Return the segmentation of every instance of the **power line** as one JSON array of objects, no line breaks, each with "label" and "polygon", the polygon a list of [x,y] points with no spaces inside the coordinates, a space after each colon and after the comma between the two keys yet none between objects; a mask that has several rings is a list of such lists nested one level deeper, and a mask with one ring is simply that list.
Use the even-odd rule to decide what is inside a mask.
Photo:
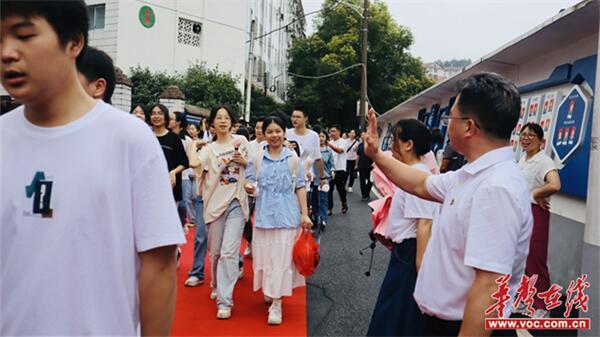
[{"label": "power line", "polygon": [[[305,14],[293,20],[287,24],[263,34],[254,38],[254,40],[257,40],[265,37],[276,32],[287,28],[301,19],[319,12],[326,11],[330,10],[342,3],[341,1],[335,3],[328,7],[313,11]],[[247,40],[246,43],[250,43],[250,40]]]},{"label": "power line", "polygon": [[357,63],[352,65],[335,72],[319,76],[310,76],[297,74],[290,72],[287,73],[292,76],[296,77],[308,79],[320,79],[334,76],[347,70],[353,68],[360,66],[362,66],[362,63]]},{"label": "power line", "polygon": [[[353,68],[361,66],[362,68],[363,64],[361,63],[357,63],[350,66],[344,68],[335,72],[323,75],[317,76],[302,75],[290,72],[287,72],[289,75],[300,78],[308,79],[312,79],[316,80],[331,77]],[[369,98],[368,94],[366,96],[368,106],[374,107]],[[379,113],[375,112],[377,116],[381,116]]]}]

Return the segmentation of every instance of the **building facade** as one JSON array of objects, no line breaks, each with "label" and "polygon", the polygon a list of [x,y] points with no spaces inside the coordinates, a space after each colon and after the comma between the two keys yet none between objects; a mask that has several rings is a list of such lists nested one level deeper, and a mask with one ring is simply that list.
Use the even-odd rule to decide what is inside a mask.
[{"label": "building facade", "polygon": [[301,0],[248,0],[249,10],[249,19],[247,28],[249,32],[253,24],[255,40],[252,52],[253,56],[252,81],[255,88],[279,101],[285,100],[287,88],[291,80],[287,73],[288,61],[288,50],[295,38],[305,37],[305,27],[306,23]]},{"label": "building facade", "polygon": [[209,68],[218,67],[220,71],[229,72],[237,79],[240,91],[244,89],[248,33],[247,28],[248,14],[248,3],[244,0],[222,0],[218,1],[204,0],[187,1],[183,0],[86,0],[90,21],[89,44],[105,51],[112,57],[116,65],[129,75],[131,68],[136,66],[147,67],[153,71],[164,71],[170,74],[177,72],[184,73],[189,66],[197,63],[204,64]]}]

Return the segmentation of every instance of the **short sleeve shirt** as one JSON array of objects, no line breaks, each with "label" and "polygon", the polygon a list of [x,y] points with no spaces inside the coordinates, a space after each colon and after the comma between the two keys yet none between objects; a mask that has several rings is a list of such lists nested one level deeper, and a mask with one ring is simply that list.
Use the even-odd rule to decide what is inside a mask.
[{"label": "short sleeve shirt", "polygon": [[330,144],[331,143],[336,146],[342,148],[343,151],[340,153],[333,151],[333,155],[335,170],[338,171],[346,171],[346,167],[347,155],[346,151],[348,147],[348,141],[342,138],[340,138],[336,140],[330,140]]},{"label": "short sleeve shirt", "polygon": [[[546,175],[550,172],[556,170],[556,168],[551,158],[544,153],[544,151],[540,151],[527,161],[525,154],[520,159],[518,163],[519,168],[521,169],[527,181],[528,187],[530,192],[546,184]],[[536,200],[531,199],[534,204]]]},{"label": "short sleeve shirt", "polygon": [[241,165],[231,160],[236,146],[244,158],[249,159],[249,151],[248,142],[244,136],[233,135],[233,141],[229,143],[224,144],[213,142],[203,148],[200,153],[199,158],[201,164],[204,171],[203,177],[204,181],[203,186],[202,195],[204,202],[204,219],[207,224],[213,222],[225,211],[232,200],[238,199],[242,207],[243,212],[246,218],[248,217],[248,209],[247,196],[243,186],[245,182],[245,168]]},{"label": "short sleeve shirt", "polygon": [[58,127],[39,127],[26,120],[22,106],[0,117],[0,151],[5,159],[0,162],[0,232],[0,253],[1,269],[0,296],[3,309],[0,325],[0,335],[136,335],[139,327],[139,304],[138,287],[140,264],[139,253],[159,247],[184,243],[185,239],[177,213],[165,159],[158,141],[146,124],[131,115],[100,101],[80,119]]},{"label": "short sleeve shirt", "polygon": [[[521,277],[524,272],[533,223],[527,185],[524,177],[514,161],[514,155],[511,147],[504,147],[490,151],[458,170],[439,175],[430,175],[426,181],[427,189],[431,196],[443,203],[439,221],[433,225],[432,232],[417,279],[414,296],[417,303],[424,313],[446,320],[462,320],[468,292],[475,278],[475,268],[495,273],[511,275],[509,295],[514,295]],[[510,301],[504,314],[510,315]]]},{"label": "short sleeve shirt", "polygon": [[[433,202],[422,199],[414,195],[408,193],[401,189],[396,187],[390,207],[389,214],[390,223],[387,229],[387,235],[394,243],[401,243],[404,239],[416,238],[417,234],[417,219],[433,219],[434,213],[437,205]],[[421,162],[412,166],[418,169],[429,173],[428,167]]]}]

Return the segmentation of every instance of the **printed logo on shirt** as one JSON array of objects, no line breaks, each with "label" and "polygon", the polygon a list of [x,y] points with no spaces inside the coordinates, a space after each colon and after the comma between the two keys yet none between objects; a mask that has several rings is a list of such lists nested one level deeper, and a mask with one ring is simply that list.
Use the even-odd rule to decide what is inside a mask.
[{"label": "printed logo on shirt", "polygon": [[27,198],[33,199],[32,211],[31,215],[39,214],[43,218],[53,218],[53,211],[50,207],[52,194],[53,181],[47,179],[43,171],[39,171],[35,173],[30,185],[25,187],[25,191]]},{"label": "printed logo on shirt", "polygon": [[[232,158],[234,151],[232,150],[217,154],[219,170],[220,170],[220,185],[228,185],[237,183],[239,179],[241,171],[241,166],[233,161]],[[247,150],[242,148],[241,152],[243,156],[247,156]]]}]

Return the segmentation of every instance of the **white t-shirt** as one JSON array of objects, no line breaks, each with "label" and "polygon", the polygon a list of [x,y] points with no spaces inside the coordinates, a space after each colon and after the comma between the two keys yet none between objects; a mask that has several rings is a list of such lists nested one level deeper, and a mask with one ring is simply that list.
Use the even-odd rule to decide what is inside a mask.
[{"label": "white t-shirt", "polygon": [[0,117],[0,147],[3,159],[0,165],[0,231],[0,296],[3,309],[0,318],[0,335],[136,335],[139,323],[138,274],[140,267],[139,253],[158,247],[186,243],[177,213],[164,155],[156,138],[144,122],[99,100],[93,109],[80,118],[64,126],[44,128],[33,125],[25,117],[22,106]]},{"label": "white t-shirt", "polygon": [[360,141],[358,139],[352,140],[348,139],[347,142],[348,146],[347,153],[347,159],[348,161],[353,160],[357,160],[358,155],[357,154],[358,146],[360,145]]},{"label": "white t-shirt", "polygon": [[[540,151],[527,161],[526,159],[526,154],[522,155],[518,163],[519,168],[521,169],[527,181],[530,194],[534,190],[545,185],[546,184],[545,177],[550,171],[557,170],[551,158],[546,155],[544,151]],[[537,204],[537,203],[531,196],[531,202]]]},{"label": "white t-shirt", "polygon": [[[286,134],[285,135],[287,139],[295,141],[299,144],[300,148],[300,156],[301,162],[304,168],[307,175],[310,173],[314,176],[314,172],[312,172],[313,165],[312,164],[317,160],[321,159],[320,143],[319,136],[314,130],[307,129],[305,134],[301,136],[297,134],[295,129],[291,128],[286,130]],[[307,179],[306,183],[309,184],[310,183]]]},{"label": "white t-shirt", "polygon": [[292,140],[297,142],[300,146],[300,150],[301,158],[306,159],[304,158],[310,157],[313,161],[321,159],[320,146],[319,135],[315,131],[307,129],[305,134],[300,136],[296,132],[294,128],[292,128],[287,130],[285,135],[288,140]]},{"label": "white t-shirt", "polygon": [[348,141],[342,138],[340,138],[336,140],[330,140],[330,143],[338,147],[342,148],[343,151],[340,153],[338,153],[332,150],[333,154],[334,164],[336,172],[337,171],[346,171],[346,167],[347,155],[346,151],[348,147]]},{"label": "white t-shirt", "polygon": [[[417,238],[417,219],[433,219],[436,208],[436,203],[422,199],[414,195],[408,193],[401,189],[396,187],[390,207],[389,214],[390,223],[387,229],[386,236],[396,243],[401,243],[404,239]],[[429,174],[428,167],[420,162],[412,166]]]},{"label": "white t-shirt", "polygon": [[245,179],[245,167],[233,161],[232,159],[236,146],[245,160],[250,160],[247,140],[244,136],[236,135],[232,135],[232,141],[224,144],[215,141],[202,148],[199,155],[200,162],[205,173],[203,177],[204,181],[202,185],[202,197],[204,201],[204,208],[203,212],[205,223],[210,224],[220,217],[234,199],[236,199],[240,202],[245,218],[248,218],[248,206],[247,195],[244,189]]},{"label": "white t-shirt", "polygon": [[[511,147],[504,147],[489,152],[458,170],[439,175],[430,175],[426,182],[428,192],[436,199],[443,203],[442,210],[437,222],[432,227],[432,232],[417,279],[414,297],[421,310],[425,313],[446,320],[462,320],[469,290],[475,278],[475,268],[501,274],[511,274],[509,295],[513,298],[524,270],[528,253],[533,221],[526,180],[514,161],[514,154]],[[506,318],[510,313],[510,300],[504,311]]]}]

